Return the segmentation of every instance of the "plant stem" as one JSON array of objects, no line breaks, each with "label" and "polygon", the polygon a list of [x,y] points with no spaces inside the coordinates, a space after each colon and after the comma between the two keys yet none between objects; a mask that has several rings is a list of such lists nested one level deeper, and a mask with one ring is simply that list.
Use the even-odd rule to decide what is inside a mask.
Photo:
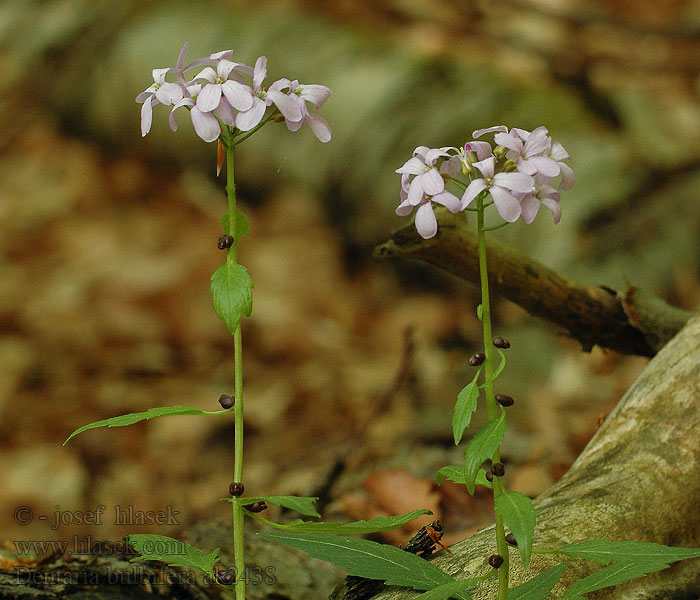
[{"label": "plant stem", "polygon": [[[242,482],[243,456],[243,412],[242,345],[241,327],[240,322],[234,334],[234,396],[235,400],[234,411],[234,451],[233,482]],[[239,497],[232,497],[233,544],[235,564],[236,579],[236,600],[245,600],[245,579],[244,536],[242,504]],[[233,147],[227,147],[226,152],[228,210],[230,234],[236,236],[236,228],[237,214],[234,175],[234,152]],[[237,263],[237,247],[240,239],[234,239],[234,242],[227,252],[227,262]]]},{"label": "plant stem", "polygon": [[[487,402],[488,418],[492,420],[498,418],[499,406],[495,398],[493,382],[491,380],[494,369],[494,352],[492,344],[492,337],[490,313],[489,288],[486,253],[483,198],[477,196],[477,221],[478,243],[481,290],[482,320],[485,358],[483,371],[486,384],[484,388]],[[498,552],[504,560],[498,570],[499,584],[499,600],[507,600],[509,580],[509,554],[502,517],[497,512],[495,516],[496,526],[496,539]],[[504,490],[499,478],[494,476],[493,485],[494,499],[501,494]],[[500,462],[500,449],[496,449],[491,462]]]}]

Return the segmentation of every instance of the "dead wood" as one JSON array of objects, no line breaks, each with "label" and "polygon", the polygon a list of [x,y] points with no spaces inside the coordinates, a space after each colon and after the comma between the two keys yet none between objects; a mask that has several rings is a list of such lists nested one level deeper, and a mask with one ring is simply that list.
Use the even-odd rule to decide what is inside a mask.
[{"label": "dead wood", "polygon": [[[567,543],[594,539],[650,541],[675,546],[700,547],[700,513],[697,509],[700,489],[700,317],[695,317],[656,355],[623,397],[564,477],[534,500],[538,515],[534,545],[546,548],[558,547]],[[597,599],[634,600],[645,598],[697,598],[700,591],[700,559],[677,562],[671,568],[619,586],[602,590],[589,597]],[[496,550],[492,526],[451,547],[453,554],[439,553],[434,562],[458,579],[485,573],[489,568],[485,560]],[[558,557],[534,555],[528,577],[523,571],[516,548],[511,550],[512,584],[521,583],[536,573],[556,564]],[[572,561],[561,582],[566,585],[598,568],[585,561]],[[375,600],[406,600],[416,593],[403,588],[386,588]],[[474,600],[495,598],[495,589],[491,583],[469,592]],[[351,600],[340,588],[334,597]],[[554,594],[560,596],[564,588],[558,584]]]},{"label": "dead wood", "polygon": [[[619,293],[607,287],[589,287],[567,279],[543,265],[489,236],[487,243],[490,288],[495,295],[502,296],[519,305],[532,314],[562,327],[588,351],[596,344],[626,354],[652,356],[673,337],[694,313],[672,307],[659,298],[633,288]],[[478,249],[476,229],[468,223],[463,212],[453,216],[448,211],[438,209],[439,230],[436,237],[426,240],[420,237],[412,224],[395,231],[389,240],[375,249],[375,256],[386,258],[414,258],[430,263],[473,283],[479,283]]]}]

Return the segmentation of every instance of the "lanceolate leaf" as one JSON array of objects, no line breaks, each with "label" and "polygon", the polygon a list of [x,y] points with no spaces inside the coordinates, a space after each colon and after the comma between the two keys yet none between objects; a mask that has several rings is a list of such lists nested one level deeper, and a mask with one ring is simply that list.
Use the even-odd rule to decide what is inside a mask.
[{"label": "lanceolate leaf", "polygon": [[483,581],[483,577],[454,581],[442,585],[415,597],[414,600],[448,600],[451,598],[471,600],[471,597],[467,594],[465,590]]},{"label": "lanceolate leaf", "polygon": [[401,515],[390,517],[379,517],[366,521],[359,521],[346,523],[316,522],[297,520],[287,524],[277,524],[263,519],[263,522],[273,527],[286,531],[335,534],[362,534],[386,531],[398,528],[424,514],[432,514],[430,510],[420,509]]},{"label": "lanceolate leaf", "polygon": [[452,426],[455,445],[459,445],[464,432],[469,425],[473,414],[477,407],[477,402],[479,393],[479,389],[477,385],[477,380],[481,371],[480,366],[471,382],[460,391],[457,397],[453,413],[452,422]]},{"label": "lanceolate leaf", "polygon": [[184,542],[169,537],[152,534],[131,534],[124,538],[141,556],[132,558],[131,562],[150,560],[162,561],[172,566],[197,568],[213,576],[213,566],[220,560],[217,556],[219,550],[218,548],[207,554],[203,551]]},{"label": "lanceolate leaf", "polygon": [[501,517],[516,539],[524,567],[528,569],[532,546],[532,538],[534,531],[536,516],[536,512],[530,498],[519,492],[506,490],[495,498],[495,510]]},{"label": "lanceolate leaf", "polygon": [[487,459],[491,458],[502,442],[505,432],[504,412],[502,410],[500,417],[484,424],[481,429],[468,444],[465,454],[465,484],[469,493],[473,494],[474,490],[476,475],[480,467]]},{"label": "lanceolate leaf", "polygon": [[508,590],[508,600],[546,600],[557,581],[559,580],[566,567],[566,563],[562,563],[540,573],[526,582]]},{"label": "lanceolate leaf", "polygon": [[582,579],[576,581],[563,594],[562,599],[581,599],[582,595],[587,593],[615,585],[641,577],[647,574],[665,569],[669,566],[667,563],[650,560],[651,561],[627,562],[617,562],[601,569]]},{"label": "lanceolate leaf", "polygon": [[631,562],[635,561],[658,562],[669,564],[673,562],[690,558],[700,557],[700,548],[671,547],[649,542],[629,541],[608,541],[599,539],[580,543],[571,543],[555,551],[571,557],[584,558],[602,564],[607,564],[614,561],[620,561]]},{"label": "lanceolate leaf", "polygon": [[252,291],[253,283],[245,267],[239,264],[228,261],[217,269],[211,277],[211,288],[216,315],[225,322],[229,332],[233,335],[238,327],[240,320],[243,316],[250,316],[252,309]]},{"label": "lanceolate leaf", "polygon": [[158,407],[149,409],[145,412],[131,413],[94,422],[83,426],[74,431],[66,440],[63,444],[64,445],[73,437],[87,430],[102,427],[119,427],[131,425],[141,421],[164,416],[183,415],[215,415],[229,412],[234,409],[230,409],[215,411],[206,411],[191,407],[185,406],[171,406],[169,407]]},{"label": "lanceolate leaf", "polygon": [[[450,465],[440,468],[436,473],[436,481],[439,486],[442,482],[444,478],[448,480],[465,486],[465,470],[463,466]],[[492,489],[492,484],[486,478],[484,469],[480,468],[477,473],[475,481],[475,484],[483,486]]]},{"label": "lanceolate leaf", "polygon": [[319,534],[288,532],[271,532],[258,534],[264,537],[305,551],[311,556],[349,569],[349,575],[385,581],[389,585],[396,585],[410,587],[421,590],[428,590],[443,584],[455,581],[449,575],[430,562],[394,546],[381,544],[367,540],[348,537]]},{"label": "lanceolate leaf", "polygon": [[240,500],[244,504],[249,504],[260,501],[264,501],[268,504],[278,506],[292,510],[303,515],[317,517],[321,516],[316,510],[313,505],[318,499],[318,497],[279,496],[261,496],[257,497],[235,499],[231,497],[222,498],[222,500],[231,502]]}]

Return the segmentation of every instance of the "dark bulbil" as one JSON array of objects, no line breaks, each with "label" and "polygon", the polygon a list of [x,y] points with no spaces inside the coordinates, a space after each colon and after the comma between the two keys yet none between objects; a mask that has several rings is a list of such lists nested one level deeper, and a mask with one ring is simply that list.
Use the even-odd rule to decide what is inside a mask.
[{"label": "dark bulbil", "polygon": [[218,239],[217,247],[221,250],[229,249],[233,244],[235,240],[234,240],[233,236],[226,234],[222,234]]},{"label": "dark bulbil", "polygon": [[514,403],[514,399],[511,397],[507,395],[503,394],[496,394],[495,398],[498,403],[502,406],[507,407],[512,406]]},{"label": "dark bulbil", "polygon": [[242,483],[238,482],[234,482],[230,484],[229,489],[229,495],[237,497],[242,495],[244,491],[244,486]]},{"label": "dark bulbil", "polygon": [[513,534],[509,532],[505,537],[506,542],[511,545],[513,546],[517,546],[517,542]]},{"label": "dark bulbil", "polygon": [[498,554],[494,554],[489,557],[488,561],[489,565],[493,567],[494,568],[498,568],[502,565],[504,560],[502,556]]},{"label": "dark bulbil", "polygon": [[477,352],[469,358],[468,364],[471,366],[478,366],[482,364],[486,358],[484,353],[482,352]]},{"label": "dark bulbil", "polygon": [[234,572],[221,569],[215,572],[215,577],[217,582],[222,585],[232,585],[235,583],[236,579]]},{"label": "dark bulbil", "polygon": [[491,472],[492,472],[494,476],[502,477],[505,473],[505,468],[503,464],[501,463],[494,463],[491,467]]},{"label": "dark bulbil", "polygon": [[493,478],[494,476],[491,470],[489,470],[485,472],[485,477],[489,482],[493,482]]},{"label": "dark bulbil", "polygon": [[493,338],[492,342],[495,347],[502,349],[506,349],[510,348],[510,342],[504,338],[500,336],[497,336]]},{"label": "dark bulbil", "polygon": [[234,406],[235,402],[235,400],[233,396],[227,395],[223,394],[225,395],[221,395],[219,399],[219,403],[224,409],[228,409]]},{"label": "dark bulbil", "polygon": [[250,504],[244,505],[243,508],[253,513],[258,513],[263,511],[267,509],[267,504],[263,501],[258,501]]}]

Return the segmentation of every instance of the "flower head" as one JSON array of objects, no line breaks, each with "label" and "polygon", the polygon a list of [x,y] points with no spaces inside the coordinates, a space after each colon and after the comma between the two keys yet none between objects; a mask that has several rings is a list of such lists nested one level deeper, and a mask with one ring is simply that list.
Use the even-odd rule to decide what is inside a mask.
[{"label": "flower head", "polygon": [[[331,92],[327,87],[318,85],[301,86],[295,81],[280,79],[266,89],[262,86],[267,70],[267,58],[259,57],[254,68],[232,60],[233,50],[225,50],[191,62],[183,66],[188,44],[184,44],[175,67],[153,70],[154,83],[136,98],[137,102],[142,103],[141,118],[142,135],[146,135],[150,130],[152,122],[152,107],[157,104],[174,105],[169,118],[171,129],[177,130],[173,112],[182,106],[188,109],[197,135],[205,141],[214,141],[220,136],[222,124],[243,131],[254,129],[262,120],[268,107],[274,104],[286,121],[288,129],[295,131],[306,121],[316,136],[323,142],[330,140],[330,129],[325,119],[310,112],[306,105],[307,101],[320,108]],[[185,77],[185,73],[196,67],[204,67],[190,82]],[[164,81],[167,74],[174,75],[175,82]],[[252,77],[252,86],[245,82],[244,76]]]}]

